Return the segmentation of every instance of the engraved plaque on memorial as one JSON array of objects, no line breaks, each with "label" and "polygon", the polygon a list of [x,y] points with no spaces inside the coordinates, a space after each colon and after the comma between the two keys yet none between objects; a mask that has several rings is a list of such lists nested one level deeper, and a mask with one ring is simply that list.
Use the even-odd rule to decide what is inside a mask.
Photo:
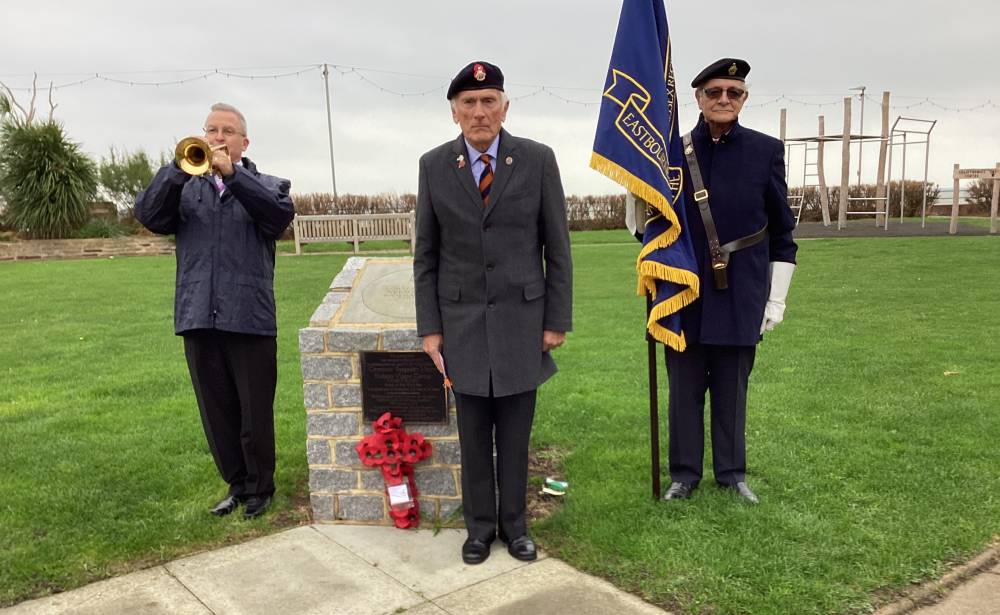
[{"label": "engraved plaque on memorial", "polygon": [[443,380],[430,358],[424,352],[385,352],[367,351],[360,353],[362,402],[364,421],[373,421],[387,411],[403,419],[405,424],[410,422],[431,423],[447,423],[447,393],[443,386]]}]

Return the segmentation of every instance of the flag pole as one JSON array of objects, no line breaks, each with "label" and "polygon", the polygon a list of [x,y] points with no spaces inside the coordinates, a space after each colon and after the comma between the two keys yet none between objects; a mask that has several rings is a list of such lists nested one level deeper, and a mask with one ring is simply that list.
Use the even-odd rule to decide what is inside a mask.
[{"label": "flag pole", "polygon": [[[654,500],[659,501],[661,492],[660,471],[660,458],[658,403],[658,393],[656,345],[656,341],[646,328],[649,392],[651,451],[651,463],[652,489]],[[652,309],[652,296],[647,292],[646,297],[647,311],[646,309],[647,323]]]},{"label": "flag pole", "polygon": [[683,194],[684,150],[678,132],[676,85],[671,60],[673,54],[663,0],[624,0],[603,89],[590,166],[650,205],[636,266],[639,279],[637,294],[647,294],[647,320],[652,488],[654,497],[660,498],[661,478],[657,379],[656,370],[658,342],[680,351],[686,343],[680,311],[697,299],[700,286],[697,261],[689,235]]}]

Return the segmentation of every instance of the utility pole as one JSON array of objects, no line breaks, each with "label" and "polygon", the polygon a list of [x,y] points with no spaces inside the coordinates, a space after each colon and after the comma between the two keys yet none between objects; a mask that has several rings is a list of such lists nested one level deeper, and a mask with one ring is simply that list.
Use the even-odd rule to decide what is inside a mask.
[{"label": "utility pole", "polygon": [[333,193],[335,200],[337,197],[337,191],[335,173],[334,154],[332,132],[332,122],[329,85],[329,75],[328,64],[324,62],[322,72],[325,84],[326,100],[326,107],[328,123],[328,135],[330,156],[331,176]]},{"label": "utility pole", "polygon": [[862,165],[862,152],[864,140],[864,111],[866,86],[859,86],[850,89],[854,91],[860,91],[859,97],[860,99],[860,110],[859,133],[861,137],[859,140],[858,164],[857,177],[857,183],[860,187],[862,180],[861,181]]}]

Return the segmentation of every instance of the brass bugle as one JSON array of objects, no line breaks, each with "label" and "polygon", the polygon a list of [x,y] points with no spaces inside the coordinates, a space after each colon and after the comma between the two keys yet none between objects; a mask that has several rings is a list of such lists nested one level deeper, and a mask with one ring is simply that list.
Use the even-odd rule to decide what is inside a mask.
[{"label": "brass bugle", "polygon": [[179,168],[187,174],[199,176],[212,172],[211,158],[214,151],[221,150],[228,153],[228,147],[224,144],[212,146],[204,138],[197,136],[192,136],[182,139],[175,148],[175,161]]}]

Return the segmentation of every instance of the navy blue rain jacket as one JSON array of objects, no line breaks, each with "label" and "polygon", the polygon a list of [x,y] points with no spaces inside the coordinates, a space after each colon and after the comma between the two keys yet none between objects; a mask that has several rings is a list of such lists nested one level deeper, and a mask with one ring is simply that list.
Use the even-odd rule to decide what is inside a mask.
[{"label": "navy blue rain jacket", "polygon": [[234,166],[235,173],[225,180],[225,189],[221,196],[211,176],[191,177],[171,162],[160,169],[147,189],[137,196],[134,216],[147,228],[156,234],[176,234],[175,333],[179,335],[195,329],[210,329],[276,337],[277,331],[273,283],[275,241],[295,217],[288,180],[259,173],[251,160],[244,158],[241,166]]}]

